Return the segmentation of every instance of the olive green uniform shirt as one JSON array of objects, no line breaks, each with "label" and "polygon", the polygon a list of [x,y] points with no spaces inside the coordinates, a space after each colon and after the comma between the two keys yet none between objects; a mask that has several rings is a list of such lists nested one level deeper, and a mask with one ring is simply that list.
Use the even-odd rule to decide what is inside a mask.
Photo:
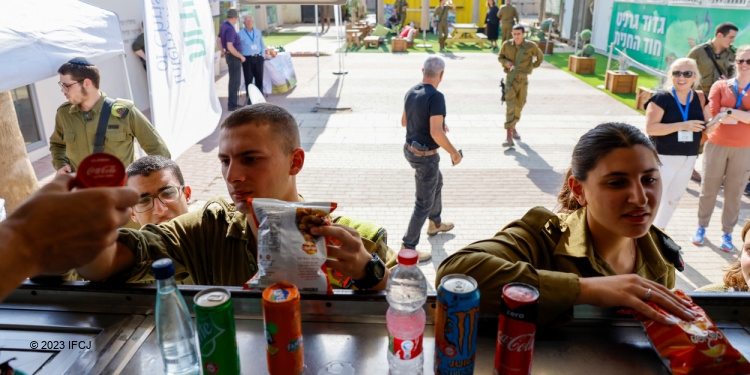
[{"label": "olive green uniform shirt", "polygon": [[[138,140],[139,144],[148,155],[159,155],[170,158],[171,156],[163,140],[148,120],[134,105],[130,100],[116,99],[113,105],[107,126],[103,152],[111,154],[119,158],[126,167],[135,160],[134,138]],[[69,164],[75,172],[80,162],[87,156],[94,152],[94,141],[100,115],[106,94],[102,92],[101,97],[91,110],[92,118],[88,121],[84,121],[84,117],[78,105],[71,105],[68,101],[60,106],[57,111],[54,131],[50,138],[50,148],[53,166],[57,170]]]},{"label": "olive green uniform shirt", "polygon": [[[531,74],[532,70],[540,66],[544,59],[543,53],[536,43],[526,40],[520,45],[516,45],[512,39],[503,43],[497,59],[503,67],[505,73],[509,75],[510,71],[506,65],[508,61],[514,64],[516,72],[515,78],[524,78],[529,74]],[[516,62],[521,50],[525,44],[524,54],[516,66]],[[510,82],[505,83],[510,85]]]},{"label": "olive green uniform shirt", "polygon": [[[490,239],[476,242],[462,249],[445,259],[437,271],[436,283],[445,275],[457,273],[469,275],[478,282],[480,293],[480,312],[499,314],[502,287],[510,282],[523,282],[533,286],[540,291],[538,324],[543,325],[565,322],[573,317],[573,305],[580,292],[579,277],[591,277],[616,275],[615,271],[594,250],[586,220],[586,209],[582,208],[570,214],[555,214],[541,206],[532,209],[522,218],[511,223]],[[675,265],[666,258],[671,255],[670,259],[679,258],[679,246],[661,231],[653,227],[646,235],[637,239],[636,274],[672,289],[675,283]]]},{"label": "olive green uniform shirt", "polygon": [[[151,265],[153,261],[163,258],[172,258],[175,266],[175,279],[200,285],[243,286],[257,271],[257,241],[248,226],[246,215],[236,210],[235,206],[220,198],[215,198],[208,201],[201,210],[187,213],[159,225],[147,224],[140,230],[120,229],[118,241],[132,250],[135,257],[135,266],[130,270],[113,278],[114,281],[142,282],[153,280]],[[374,243],[362,237],[363,246],[371,253],[377,252],[379,256],[390,269],[397,263],[397,254],[381,241]],[[189,275],[193,280],[183,280]]]},{"label": "olive green uniform shirt", "polygon": [[736,75],[736,67],[735,63],[736,53],[736,49],[732,46],[721,52],[716,60],[717,65],[722,69],[721,73],[717,71],[716,67],[712,61],[712,57],[705,51],[704,46],[708,46],[712,54],[716,55],[713,48],[712,40],[694,47],[689,52],[687,57],[694,59],[696,61],[701,77],[700,85],[702,91],[708,94],[713,83],[720,79],[722,74],[729,79]]},{"label": "olive green uniform shirt", "polygon": [[520,18],[517,11],[515,7],[509,4],[505,4],[500,7],[497,16],[500,20],[501,24],[506,25],[512,25],[519,22]]},{"label": "olive green uniform shirt", "polygon": [[448,17],[450,9],[450,7],[444,6],[437,6],[435,9],[434,13],[437,18],[437,22],[438,26],[443,26],[447,27],[448,23]]}]

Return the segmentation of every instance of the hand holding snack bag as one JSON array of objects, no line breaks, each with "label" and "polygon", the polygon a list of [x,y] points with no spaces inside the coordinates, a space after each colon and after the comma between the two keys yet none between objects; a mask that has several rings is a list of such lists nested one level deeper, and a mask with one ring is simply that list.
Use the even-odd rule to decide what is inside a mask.
[{"label": "hand holding snack bag", "polygon": [[634,313],[637,320],[641,321],[651,341],[661,356],[668,360],[672,371],[673,375],[694,374],[750,374],[750,363],[732,346],[724,335],[708,316],[702,308],[696,304],[681,290],[677,290],[673,293],[691,303],[690,309],[696,314],[696,319],[691,322],[681,320],[668,312],[653,302],[646,302],[661,314],[671,318],[679,323],[672,325],[664,325],[650,319],[639,313],[629,310],[625,313]]},{"label": "hand holding snack bag", "polygon": [[327,250],[325,236],[313,236],[310,230],[313,226],[332,225],[329,214],[336,209],[336,203],[326,202],[288,202],[272,199],[251,199],[247,202],[253,209],[253,220],[257,228],[258,252],[257,256],[258,272],[245,285],[245,289],[254,288],[262,289],[281,281],[291,282],[302,292],[323,293],[332,294],[332,288],[327,276],[326,268]]}]

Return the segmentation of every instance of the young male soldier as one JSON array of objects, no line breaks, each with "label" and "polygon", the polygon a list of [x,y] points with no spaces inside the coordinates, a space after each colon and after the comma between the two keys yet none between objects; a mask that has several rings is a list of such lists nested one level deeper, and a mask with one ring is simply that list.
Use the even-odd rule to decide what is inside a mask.
[{"label": "young male soldier", "polygon": [[446,4],[449,1],[445,0],[441,0],[439,6],[435,9],[434,13],[438,20],[437,23],[437,28],[439,41],[440,51],[444,52],[445,42],[448,36],[448,16],[451,9],[455,9],[455,7],[452,3]]},{"label": "young male soldier", "polygon": [[[416,192],[415,206],[406,232],[403,238],[402,248],[416,249],[425,220],[429,219],[427,234],[431,236],[454,228],[454,224],[441,221],[442,202],[441,193],[443,183],[439,165],[440,158],[437,150],[442,147],[449,152],[454,167],[462,161],[462,155],[452,144],[444,133],[449,130],[444,120],[447,113],[444,96],[436,89],[442,80],[446,62],[442,58],[434,56],[426,59],[422,68],[423,78],[422,82],[411,88],[406,95],[401,124],[406,128],[406,141],[403,151],[406,159],[415,171]],[[417,250],[420,262],[431,259],[431,252],[427,251]]]},{"label": "young male soldier", "polygon": [[502,44],[506,41],[511,39],[512,35],[512,30],[514,25],[519,22],[519,16],[516,8],[511,5],[511,0],[506,0],[505,4],[500,7],[497,16],[500,20],[501,24],[502,40]]},{"label": "young male soldier", "polygon": [[[733,23],[725,22],[718,25],[715,29],[715,37],[708,41],[692,48],[686,56],[695,60],[702,78],[699,84],[702,91],[708,95],[711,87],[716,81],[733,77],[736,75],[735,57],[736,53],[736,49],[732,45],[738,33],[738,28]],[[692,173],[691,179],[697,182],[701,182],[701,175],[694,169]],[[700,151],[702,154],[702,146]]]},{"label": "young male soldier", "polygon": [[156,155],[139,158],[126,168],[127,186],[134,188],[140,195],[139,201],[133,207],[131,215],[132,220],[142,226],[148,224],[159,224],[170,220],[176,217],[187,213],[191,195],[191,187],[186,185],[180,168],[173,160]]},{"label": "young male soldier", "polygon": [[543,53],[534,42],[524,40],[525,29],[521,24],[513,26],[512,39],[504,42],[501,48],[498,59],[501,64],[506,75],[505,83],[506,89],[505,95],[506,105],[506,120],[504,126],[506,130],[506,141],[501,145],[505,148],[514,146],[513,139],[520,140],[520,136],[515,128],[521,116],[521,112],[526,102],[528,83],[528,75],[543,63]]},{"label": "young male soldier", "polygon": [[[120,159],[127,166],[134,161],[134,138],[138,140],[139,144],[148,155],[161,155],[170,158],[170,154],[162,139],[146,117],[129,101],[121,99],[112,100],[99,90],[100,76],[98,68],[83,58],[75,58],[59,67],[60,80],[58,83],[67,101],[58,108],[55,121],[55,128],[50,138],[50,148],[53,164],[58,174],[76,171],[80,162],[87,156],[95,152],[103,152],[111,154]],[[108,117],[107,121],[100,124],[102,116]],[[110,110],[104,113],[105,106],[109,106]]]},{"label": "young male soldier", "polygon": [[[253,209],[247,204],[247,198],[270,198],[288,201],[300,201],[296,185],[296,176],[303,167],[305,154],[301,147],[297,124],[292,115],[281,107],[268,103],[259,103],[234,112],[220,126],[219,159],[223,176],[234,205],[220,198],[210,200],[202,209],[179,216],[170,221],[157,225],[148,224],[140,230],[121,229],[117,243],[106,250],[93,262],[76,270],[82,277],[95,281],[108,279],[147,281],[152,261],[165,257],[173,258],[179,277],[189,275],[196,284],[235,286],[242,285],[257,272],[257,228],[247,223]],[[335,224],[330,226],[316,227],[311,230],[312,235],[332,237],[340,240],[341,246],[329,246],[327,266],[354,280],[354,286],[360,289],[384,289],[388,273],[382,261],[395,265],[395,254],[381,242],[374,243],[361,237],[357,231],[351,228]]]}]

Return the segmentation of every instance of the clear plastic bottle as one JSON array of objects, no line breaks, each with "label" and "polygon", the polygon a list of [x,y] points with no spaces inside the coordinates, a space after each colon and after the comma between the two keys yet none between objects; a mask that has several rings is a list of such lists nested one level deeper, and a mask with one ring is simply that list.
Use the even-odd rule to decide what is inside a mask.
[{"label": "clear plastic bottle", "polygon": [[166,375],[200,375],[200,358],[198,354],[193,323],[183,297],[178,289],[174,278],[175,270],[171,259],[166,258],[155,261],[151,266],[157,281],[157,295],[155,312],[156,320],[156,327],[158,342],[164,363],[164,370]]},{"label": "clear plastic bottle", "polygon": [[398,253],[398,265],[390,274],[386,288],[386,297],[390,306],[386,315],[386,323],[389,334],[389,342],[388,361],[391,375],[418,375],[423,373],[424,355],[422,351],[422,342],[426,318],[423,306],[426,300],[427,290],[427,282],[425,277],[417,266],[418,256],[416,250],[404,249]]}]

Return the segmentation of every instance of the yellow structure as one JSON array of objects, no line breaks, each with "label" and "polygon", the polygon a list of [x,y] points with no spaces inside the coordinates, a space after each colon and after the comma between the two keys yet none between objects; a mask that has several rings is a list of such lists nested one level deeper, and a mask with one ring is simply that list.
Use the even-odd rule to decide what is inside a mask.
[{"label": "yellow structure", "polygon": [[[455,6],[455,19],[454,23],[476,23],[480,27],[484,27],[487,8],[486,0],[480,0],[479,5],[479,10],[477,22],[472,22],[473,4],[473,0],[451,0]],[[416,28],[420,28],[421,14],[421,0],[406,0],[409,4],[406,19],[406,25],[413,21]],[[438,0],[430,0],[430,10],[434,10],[439,5],[440,1]],[[384,4],[388,4],[393,5],[396,0],[384,0]],[[498,1],[498,4],[502,4],[502,1]]]}]

